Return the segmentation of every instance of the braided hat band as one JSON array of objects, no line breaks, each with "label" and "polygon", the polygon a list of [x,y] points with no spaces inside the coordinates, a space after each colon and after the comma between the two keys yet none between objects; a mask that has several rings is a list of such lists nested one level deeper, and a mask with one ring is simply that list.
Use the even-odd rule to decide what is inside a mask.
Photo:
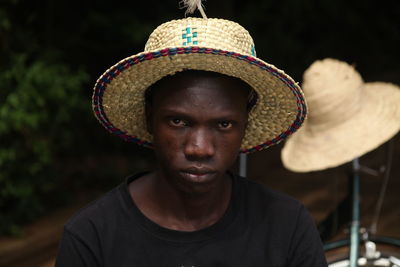
[{"label": "braided hat band", "polygon": [[151,85],[165,76],[189,69],[211,71],[239,78],[250,85],[257,94],[257,102],[250,112],[246,132],[241,147],[242,152],[247,153],[263,149],[279,142],[297,130],[304,121],[306,114],[306,105],[303,94],[297,83],[281,70],[257,58],[253,41],[247,30],[235,22],[219,19],[186,18],[165,23],[156,28],[147,41],[144,52],[125,58],[105,72],[97,81],[94,89],[93,100],[94,113],[103,126],[110,132],[128,141],[151,147],[152,137],[146,130],[144,100],[145,90]]}]

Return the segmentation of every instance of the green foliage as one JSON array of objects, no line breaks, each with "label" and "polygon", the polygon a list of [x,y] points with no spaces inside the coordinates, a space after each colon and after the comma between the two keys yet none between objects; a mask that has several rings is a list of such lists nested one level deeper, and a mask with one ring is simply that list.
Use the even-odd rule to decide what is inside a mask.
[{"label": "green foliage", "polygon": [[51,63],[41,60],[29,61],[26,55],[20,54],[11,57],[9,65],[0,72],[0,138],[1,142],[0,151],[0,209],[1,213],[0,228],[0,234],[5,233],[15,234],[19,223],[29,221],[43,211],[43,204],[44,198],[54,191],[58,181],[52,167],[54,158],[57,154],[71,146],[73,132],[78,130],[74,124],[74,120],[84,108],[80,92],[82,85],[88,78],[86,73],[82,71],[72,71],[65,65],[61,63]]}]

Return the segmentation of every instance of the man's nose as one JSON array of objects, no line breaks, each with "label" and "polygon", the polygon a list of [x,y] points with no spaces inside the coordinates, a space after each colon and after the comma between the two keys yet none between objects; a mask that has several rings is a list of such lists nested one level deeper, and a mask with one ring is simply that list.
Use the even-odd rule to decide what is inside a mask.
[{"label": "man's nose", "polygon": [[185,155],[188,159],[206,159],[212,157],[215,153],[215,146],[212,133],[211,133],[206,129],[193,129],[188,135],[185,145],[184,151]]}]

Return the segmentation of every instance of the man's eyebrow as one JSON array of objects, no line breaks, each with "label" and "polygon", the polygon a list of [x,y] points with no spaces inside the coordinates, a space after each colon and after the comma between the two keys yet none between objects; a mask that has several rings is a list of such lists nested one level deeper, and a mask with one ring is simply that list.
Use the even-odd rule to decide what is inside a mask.
[{"label": "man's eyebrow", "polygon": [[162,112],[166,112],[183,113],[189,113],[186,110],[186,109],[181,108],[177,106],[171,106],[167,107],[158,107],[158,109],[164,111]]},{"label": "man's eyebrow", "polygon": [[[190,119],[198,112],[189,112],[186,110],[182,110],[178,107],[167,107],[163,108],[160,108],[159,110],[161,114],[162,117],[165,117],[178,116],[184,119]],[[231,121],[233,122],[238,121],[238,117],[236,113],[231,111],[221,111],[216,113],[211,117],[208,119],[211,121]]]},{"label": "man's eyebrow", "polygon": [[163,107],[158,109],[158,113],[163,117],[165,118],[172,117],[176,116],[185,119],[190,119],[194,114],[189,112],[185,110],[180,109],[179,107]]}]

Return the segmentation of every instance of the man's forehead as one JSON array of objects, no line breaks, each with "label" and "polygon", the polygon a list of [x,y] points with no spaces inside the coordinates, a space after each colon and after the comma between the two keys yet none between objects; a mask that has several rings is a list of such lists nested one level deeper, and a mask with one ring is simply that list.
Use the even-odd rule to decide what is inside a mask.
[{"label": "man's forehead", "polygon": [[[174,93],[178,94],[183,93],[183,89],[190,87],[205,87],[212,88],[215,90],[220,90],[221,92],[248,95],[252,89],[248,84],[238,78],[229,76],[222,74],[214,72],[197,70],[188,70],[180,72],[173,75],[166,76],[151,86],[147,89],[153,92],[150,93],[153,94],[158,91],[165,91],[164,93],[169,94]],[[202,94],[202,90],[197,90],[196,93],[198,94]],[[237,90],[240,92],[235,92]]]},{"label": "man's forehead", "polygon": [[180,80],[176,83],[172,80],[159,88],[154,95],[154,99],[152,105],[152,112],[158,116],[166,117],[175,116],[190,120],[207,121],[213,121],[225,119],[234,121],[241,120],[247,116],[247,107],[248,91],[240,84],[236,84],[236,80],[226,79],[222,76],[218,77],[203,77],[202,78],[188,79],[184,79]]}]

